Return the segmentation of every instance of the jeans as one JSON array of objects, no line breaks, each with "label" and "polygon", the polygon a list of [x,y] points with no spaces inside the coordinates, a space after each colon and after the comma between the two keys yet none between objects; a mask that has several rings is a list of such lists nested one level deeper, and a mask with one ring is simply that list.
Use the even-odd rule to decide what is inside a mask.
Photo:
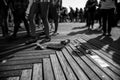
[{"label": "jeans", "polygon": [[111,28],[113,27],[114,19],[114,9],[113,8],[111,9],[101,9],[101,15],[102,19],[103,23],[102,21],[103,25],[103,29],[102,27],[104,33],[108,32],[109,35],[111,32]]}]

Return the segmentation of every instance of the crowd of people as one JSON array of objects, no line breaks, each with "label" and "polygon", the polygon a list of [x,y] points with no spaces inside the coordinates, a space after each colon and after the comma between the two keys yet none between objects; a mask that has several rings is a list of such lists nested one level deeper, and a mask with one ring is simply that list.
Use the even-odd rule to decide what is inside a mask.
[{"label": "crowd of people", "polygon": [[[22,27],[19,25],[23,22],[27,32],[27,36],[30,36],[31,37],[31,41],[36,41],[38,37],[37,38],[36,32],[36,28],[35,23],[40,22],[38,21],[42,21],[42,22],[44,26],[44,34],[46,35],[44,40],[46,41],[50,41],[51,40],[49,32],[50,24],[49,24],[51,21],[54,22],[55,26],[55,29],[53,33],[55,34],[57,33],[58,23],[58,15],[60,8],[62,4],[62,0],[0,0],[0,24],[2,31],[2,33],[3,37],[9,39],[7,38],[14,39],[17,37],[17,33],[20,27]],[[13,21],[12,22],[14,23],[13,28],[14,26],[13,34],[11,35],[9,35],[8,22],[12,20],[7,20],[13,18]],[[28,14],[26,14],[26,13],[27,9],[28,11]],[[30,7],[29,10],[28,9],[28,5]]]},{"label": "crowd of people", "polygon": [[102,35],[105,36],[111,36],[111,33],[112,27],[118,26],[117,25],[120,19],[120,6],[119,8],[120,4],[120,1],[118,0],[100,0],[99,2],[96,0],[88,0],[85,7],[87,10],[87,15],[88,15],[86,23],[87,23],[88,29],[92,29],[93,28],[95,19],[97,19],[99,23],[100,26],[98,27],[102,29],[103,33]]},{"label": "crowd of people", "polygon": [[62,7],[60,11],[60,18],[59,22],[84,22],[84,11],[81,7],[80,9],[76,8],[75,10],[71,7],[70,6],[70,11],[68,13],[68,9],[66,7]]},{"label": "crowd of people", "polygon": [[[39,25],[39,21],[42,21],[44,28],[43,28],[45,35],[46,35],[44,40],[46,41],[50,41],[51,40],[49,32],[50,25],[49,23],[53,22],[55,25],[55,29],[54,34],[57,34],[58,27],[58,23],[61,22],[86,22],[86,25],[90,31],[94,26],[95,19],[96,20],[98,21],[100,26],[99,28],[102,28],[103,32],[103,35],[106,35],[111,36],[111,29],[113,26],[117,26],[117,22],[119,21],[120,15],[120,2],[119,2],[116,0],[100,0],[99,2],[96,0],[87,0],[86,4],[84,8],[85,9],[80,8],[76,8],[75,10],[71,7],[70,6],[70,11],[69,13],[66,7],[62,7],[62,0],[0,0],[0,25],[2,30],[2,34],[4,38],[8,38],[9,37],[13,39],[17,37],[17,33],[20,27],[22,27],[19,25],[23,22],[25,26],[27,32],[27,36],[29,36],[31,37],[31,41],[37,41],[36,30],[35,22],[36,24],[38,23]],[[8,23],[13,16],[14,29],[12,35],[9,35]],[[30,7],[29,12],[27,15],[26,12],[28,8],[28,6]]]},{"label": "crowd of people", "polygon": [[[22,27],[19,25],[23,22],[27,32],[27,36],[31,37],[31,40],[29,41],[35,42],[38,38],[36,34],[36,28],[35,23],[42,21],[43,25],[44,25],[44,29],[43,30],[45,35],[46,35],[44,40],[46,41],[50,41],[51,40],[49,32],[50,24],[48,23],[53,22],[55,25],[55,29],[53,33],[56,34],[57,34],[58,24],[58,19],[59,11],[61,7],[62,3],[62,0],[0,0],[0,25],[2,30],[2,34],[5,39],[15,39],[17,37],[17,33],[20,27]],[[14,25],[13,26],[14,28],[12,36],[11,34],[10,36],[8,30],[9,32],[8,26],[9,28],[8,24],[9,22],[13,22]],[[30,7],[29,10],[28,9],[28,7]],[[28,13],[26,13],[27,11],[28,10]]]},{"label": "crowd of people", "polygon": [[118,22],[120,19],[120,1],[118,0],[99,0],[99,3],[98,0],[87,0],[86,4],[85,5],[84,9],[80,8],[81,9],[76,8],[75,11],[71,6],[70,8],[70,12],[67,12],[67,8],[63,7],[62,9],[63,13],[62,13],[60,18],[60,22],[68,22],[66,21],[73,22],[86,22],[86,26],[88,27],[88,30],[92,30],[94,28],[94,24],[95,22],[99,22],[99,26],[98,29],[102,29],[103,33],[103,35],[106,35],[111,36],[111,31],[112,27],[117,26]]}]

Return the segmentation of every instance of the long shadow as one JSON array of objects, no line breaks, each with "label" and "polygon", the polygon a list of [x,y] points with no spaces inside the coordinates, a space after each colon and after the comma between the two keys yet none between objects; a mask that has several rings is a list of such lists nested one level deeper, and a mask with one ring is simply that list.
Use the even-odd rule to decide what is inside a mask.
[{"label": "long shadow", "polygon": [[[13,47],[23,44],[28,40],[31,38],[26,36],[25,37],[24,32],[23,34],[19,34],[16,39],[10,39],[12,38],[4,39],[0,39],[0,52],[3,52],[7,50],[11,47]],[[41,32],[36,34],[39,36],[39,40],[40,39],[44,38],[41,36],[45,35]]]},{"label": "long shadow", "polygon": [[71,36],[73,36],[79,34],[85,34],[89,35],[94,34],[100,34],[102,32],[97,30],[98,29],[93,30],[83,29],[84,30],[70,32],[70,33],[66,35]]},{"label": "long shadow", "polygon": [[[112,37],[106,36],[101,36],[103,35],[99,36],[95,37],[97,38],[93,38],[89,40],[86,42],[87,43],[83,43],[83,45],[87,45],[88,43],[87,42],[92,42],[90,43],[95,45],[93,46],[99,47],[97,48],[92,48],[90,49],[101,50],[104,46],[105,48],[106,54],[111,55],[112,58],[111,58],[116,64],[120,65],[120,38],[115,41],[114,41]],[[96,34],[101,34],[101,31],[95,30],[91,30],[85,29],[83,28],[87,28],[83,26],[84,27],[76,27],[72,29],[78,29],[81,31],[75,31],[77,32],[74,31],[66,35],[68,35],[73,36],[79,34],[85,34],[89,36],[89,35]],[[98,43],[95,44],[94,41],[97,41],[101,43],[96,44]],[[115,49],[110,48],[112,47]],[[99,44],[102,43],[104,44]]]},{"label": "long shadow", "polygon": [[[106,53],[105,54],[104,56],[108,55],[112,57],[111,58],[116,64],[120,65],[120,38],[115,41],[114,40],[113,38],[108,36],[104,36],[100,35],[100,36],[95,37],[97,38],[93,38],[84,43],[82,43],[81,48],[85,51],[91,49],[95,50],[99,50],[104,49]],[[89,42],[91,46],[92,45],[96,46],[94,47],[90,47],[86,49],[85,50],[85,46],[82,45],[88,45]],[[75,53],[72,55],[77,56]],[[90,52],[87,53],[86,51],[86,54],[84,54],[85,55],[89,53]],[[83,53],[82,55],[80,56],[83,56]],[[82,32],[84,32],[83,30]]]},{"label": "long shadow", "polygon": [[[113,38],[112,38],[108,36],[99,36],[93,39],[88,40],[88,42],[90,42],[95,45],[94,46],[96,45],[99,46],[98,50],[101,50],[104,46],[104,48],[107,53],[105,53],[112,56],[112,59],[116,64],[120,65],[120,53],[119,55],[120,49],[120,44],[119,46],[120,42],[120,37],[118,40],[114,41]],[[99,43],[93,43],[96,41],[100,42],[99,41],[101,42]],[[100,44],[101,43],[103,44]],[[93,49],[93,48],[92,47],[92,49]],[[112,50],[112,48],[113,48],[113,49]]]},{"label": "long shadow", "polygon": [[[114,51],[113,55],[112,56],[113,61],[117,63],[119,66],[120,64],[120,38],[118,39],[111,44],[109,45],[113,47],[118,51]],[[109,51],[111,51],[110,49]]]},{"label": "long shadow", "polygon": [[82,29],[88,27],[86,25],[84,26],[75,27],[71,30]]}]

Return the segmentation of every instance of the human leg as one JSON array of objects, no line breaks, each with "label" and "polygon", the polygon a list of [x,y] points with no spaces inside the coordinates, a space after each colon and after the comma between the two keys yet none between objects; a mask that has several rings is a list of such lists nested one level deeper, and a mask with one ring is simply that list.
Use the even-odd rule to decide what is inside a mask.
[{"label": "human leg", "polygon": [[45,33],[47,38],[50,38],[49,32],[49,28],[50,26],[48,21],[48,17],[49,7],[49,3],[45,2],[46,3],[42,3],[40,4],[40,8],[41,12],[40,10],[42,21],[43,19],[43,24],[45,28]]},{"label": "human leg", "polygon": [[101,16],[103,20],[102,21],[103,25],[102,29],[103,31],[103,35],[107,34],[106,33],[107,20],[107,11],[105,10],[100,10],[102,11]]},{"label": "human leg", "polygon": [[39,10],[38,5],[40,5],[36,2],[35,2],[31,5],[30,12],[28,17],[29,19],[29,25],[31,33],[31,36],[36,36],[36,32],[35,34],[36,28],[34,22],[34,17],[38,10]]}]

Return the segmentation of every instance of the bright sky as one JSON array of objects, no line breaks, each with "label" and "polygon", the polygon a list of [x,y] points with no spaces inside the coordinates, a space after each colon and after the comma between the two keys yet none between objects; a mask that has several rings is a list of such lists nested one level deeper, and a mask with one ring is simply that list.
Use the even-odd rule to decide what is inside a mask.
[{"label": "bright sky", "polygon": [[68,8],[69,10],[69,7],[73,7],[74,10],[77,6],[80,10],[80,8],[84,8],[85,4],[87,0],[63,0],[62,6],[63,4],[63,6]]},{"label": "bright sky", "polygon": [[[77,6],[78,9],[83,8],[84,8],[87,1],[88,0],[63,0],[62,6],[63,4],[63,6],[68,8],[68,12],[69,11],[69,7],[73,7],[74,10]],[[100,0],[98,0],[98,1],[99,1]]]}]

